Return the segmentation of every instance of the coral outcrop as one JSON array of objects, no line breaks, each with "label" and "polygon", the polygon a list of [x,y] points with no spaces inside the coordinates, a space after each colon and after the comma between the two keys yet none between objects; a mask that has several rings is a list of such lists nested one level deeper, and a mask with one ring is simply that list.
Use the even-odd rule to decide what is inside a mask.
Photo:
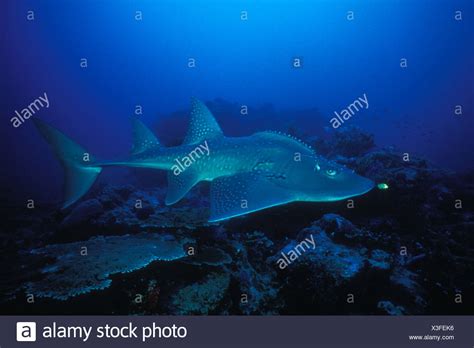
[{"label": "coral outcrop", "polygon": [[97,290],[101,290],[110,286],[111,282],[110,276],[114,274],[132,272],[142,268],[154,261],[171,261],[185,257],[184,244],[186,240],[177,240],[171,235],[152,234],[142,233],[143,234],[105,237],[94,237],[87,241],[64,244],[56,244],[32,250],[31,254],[40,255],[53,261],[42,268],[40,279],[30,282],[26,285],[27,292],[38,297],[47,297],[60,300],[66,300],[71,297]]}]

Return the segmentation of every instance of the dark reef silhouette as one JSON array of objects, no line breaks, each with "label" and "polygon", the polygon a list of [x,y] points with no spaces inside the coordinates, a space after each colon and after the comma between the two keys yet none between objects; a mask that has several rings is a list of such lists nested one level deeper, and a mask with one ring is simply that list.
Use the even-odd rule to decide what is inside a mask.
[{"label": "dark reef silhouette", "polygon": [[[322,154],[377,182],[385,182],[389,188],[385,190],[374,190],[365,196],[354,198],[352,205],[345,201],[329,203],[295,203],[236,218],[222,223],[208,223],[208,184],[199,185],[181,202],[173,206],[165,206],[163,177],[138,170],[129,170],[135,181],[129,185],[108,185],[99,182],[85,198],[67,210],[61,211],[53,205],[28,210],[23,207],[12,207],[2,215],[5,226],[1,231],[2,262],[10,266],[2,268],[1,303],[4,314],[48,313],[142,314],[467,314],[466,307],[474,308],[467,294],[474,294],[474,284],[468,275],[474,273],[474,216],[468,209],[474,202],[473,173],[459,174],[444,170],[421,158],[412,157],[405,162],[402,153],[393,148],[377,148],[372,136],[359,129],[347,125],[329,133],[323,131],[324,122],[316,110],[277,112],[269,105],[258,108],[249,107],[249,116],[240,115],[240,105],[218,99],[207,103],[225,130],[232,130],[229,135],[242,135],[265,129],[285,131],[301,138]],[[178,144],[187,124],[187,113],[178,112],[157,120],[158,135],[167,145]],[[279,269],[277,261],[283,251],[293,248],[308,235],[314,238],[316,248],[305,250],[286,269]],[[456,307],[455,295],[463,295],[464,306]],[[34,295],[34,302],[26,301],[29,294]],[[250,117],[243,125],[240,117]],[[80,254],[85,246],[88,255]]]}]

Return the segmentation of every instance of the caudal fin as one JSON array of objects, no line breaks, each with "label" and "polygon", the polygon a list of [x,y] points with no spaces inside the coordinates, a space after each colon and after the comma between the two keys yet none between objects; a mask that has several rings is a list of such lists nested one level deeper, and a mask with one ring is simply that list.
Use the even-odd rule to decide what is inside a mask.
[{"label": "caudal fin", "polygon": [[62,208],[66,208],[81,198],[90,188],[103,168],[99,166],[93,166],[94,158],[82,147],[56,129],[37,118],[33,118],[34,123],[39,131],[50,145],[53,151],[65,170],[64,197],[65,199]]}]

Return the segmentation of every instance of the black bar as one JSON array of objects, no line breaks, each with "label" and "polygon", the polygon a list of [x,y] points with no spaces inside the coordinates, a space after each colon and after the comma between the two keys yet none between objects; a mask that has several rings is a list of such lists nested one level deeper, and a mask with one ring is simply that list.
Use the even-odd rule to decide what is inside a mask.
[{"label": "black bar", "polygon": [[[100,347],[104,346],[117,347],[135,347],[141,345],[167,347],[354,347],[474,347],[474,316],[412,316],[408,317],[370,316],[298,316],[258,317],[218,316],[196,317],[147,316],[143,317],[121,316],[4,316],[0,318],[0,348],[17,347]],[[82,339],[77,328],[76,338],[44,338],[42,334],[50,332],[44,327],[52,327],[54,322],[58,326],[91,328],[89,338],[84,342],[86,334],[82,332]],[[128,326],[137,327],[134,332],[138,338],[96,338],[98,328],[102,327],[101,332],[106,333],[105,328],[107,324],[111,327],[127,327],[123,334],[128,335]],[[17,322],[36,322],[36,343],[17,342]],[[165,336],[174,334],[171,328],[175,325],[174,338],[157,337],[160,333],[159,328],[155,329],[155,338],[150,337],[143,342],[143,327],[154,327],[161,327],[161,334]],[[427,335],[444,337],[439,341],[428,339],[414,341],[409,339],[409,335],[425,337]],[[108,333],[115,335],[119,332],[115,329]],[[145,328],[146,335],[152,332]],[[182,335],[186,332],[184,339],[177,336]]]}]

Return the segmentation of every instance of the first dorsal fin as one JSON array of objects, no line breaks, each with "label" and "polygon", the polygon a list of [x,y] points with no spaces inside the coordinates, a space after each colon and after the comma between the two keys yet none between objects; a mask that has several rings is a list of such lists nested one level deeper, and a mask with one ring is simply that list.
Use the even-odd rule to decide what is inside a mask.
[{"label": "first dorsal fin", "polygon": [[134,154],[140,153],[151,148],[155,147],[160,146],[159,141],[149,128],[138,119],[133,117],[133,145],[131,153]]},{"label": "first dorsal fin", "polygon": [[183,144],[193,144],[198,143],[204,140],[224,135],[220,127],[212,114],[203,102],[193,97],[191,100],[191,111],[190,124],[187,135],[184,140]]}]

